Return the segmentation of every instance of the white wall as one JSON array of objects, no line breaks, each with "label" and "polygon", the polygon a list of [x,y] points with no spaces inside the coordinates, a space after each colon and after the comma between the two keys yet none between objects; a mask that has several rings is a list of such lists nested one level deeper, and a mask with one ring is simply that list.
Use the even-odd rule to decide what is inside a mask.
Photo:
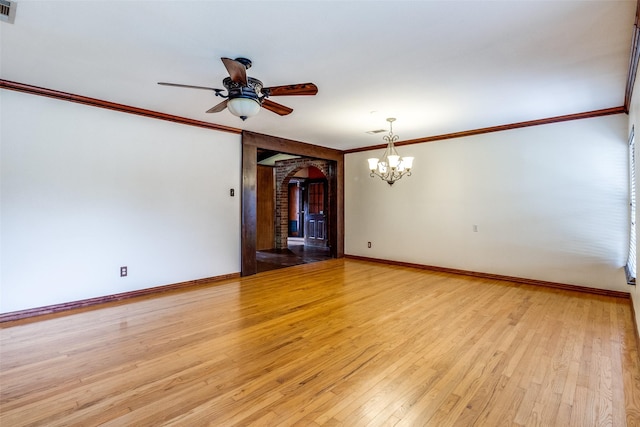
[{"label": "white wall", "polygon": [[[629,292],[623,268],[626,262],[628,235],[627,116],[622,114],[611,116],[545,125],[423,144],[399,147],[400,155],[415,155],[414,173],[391,186],[368,176],[366,158],[380,156],[382,150],[348,154],[345,160],[345,254],[362,256]],[[372,241],[372,249],[367,248],[367,241]],[[396,132],[402,136],[401,125]]]},{"label": "white wall", "polygon": [[[240,198],[241,136],[198,128],[5,90],[0,92],[1,121],[0,312],[8,312],[238,272],[240,268]],[[128,278],[119,278],[119,266],[128,266]],[[236,188],[236,197],[229,197],[229,188]]]}]

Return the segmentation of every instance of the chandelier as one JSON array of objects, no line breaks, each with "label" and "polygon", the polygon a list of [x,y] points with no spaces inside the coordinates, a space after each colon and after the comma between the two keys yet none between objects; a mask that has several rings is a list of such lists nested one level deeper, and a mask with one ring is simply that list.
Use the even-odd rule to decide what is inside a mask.
[{"label": "chandelier", "polygon": [[394,143],[400,138],[393,134],[392,123],[397,119],[393,118],[387,118],[390,128],[389,134],[382,138],[389,143],[381,159],[375,158],[369,158],[368,160],[371,178],[377,176],[391,185],[406,175],[411,177],[411,170],[414,157],[400,157],[395,148]]}]

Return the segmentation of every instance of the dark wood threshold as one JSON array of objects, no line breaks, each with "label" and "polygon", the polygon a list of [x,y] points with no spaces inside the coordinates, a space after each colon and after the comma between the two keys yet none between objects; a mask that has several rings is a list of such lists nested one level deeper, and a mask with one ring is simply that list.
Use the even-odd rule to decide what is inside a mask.
[{"label": "dark wood threshold", "polygon": [[345,255],[345,258],[349,259],[380,263],[421,269],[433,271],[449,273],[476,277],[495,280],[507,281],[516,283],[532,285],[593,294],[612,297],[630,299],[630,294],[625,292],[609,290],[552,282],[523,278],[478,272],[426,265],[374,258],[351,255]]},{"label": "dark wood threshold", "polygon": [[0,88],[22,92],[87,105],[142,116],[193,126],[214,130],[237,134],[241,134],[241,129],[216,124],[163,113],[102,100],[60,91],[34,86],[22,83],[5,80],[0,80]]},{"label": "dark wood threshold", "polygon": [[199,286],[205,286],[226,280],[240,278],[240,272],[229,274],[166,285],[132,291],[110,295],[52,305],[5,313],[0,313],[0,323],[8,322],[40,316],[93,307],[108,303],[112,303],[134,298],[154,295]]}]

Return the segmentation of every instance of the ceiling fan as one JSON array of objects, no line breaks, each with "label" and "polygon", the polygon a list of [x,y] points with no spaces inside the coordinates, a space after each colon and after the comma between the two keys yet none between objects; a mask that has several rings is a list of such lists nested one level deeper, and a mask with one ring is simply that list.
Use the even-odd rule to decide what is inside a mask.
[{"label": "ceiling fan", "polygon": [[253,64],[248,58],[240,58],[232,59],[223,57],[221,59],[229,74],[222,82],[227,93],[223,93],[225,89],[163,82],[158,82],[159,85],[211,90],[215,92],[215,95],[226,99],[208,110],[207,113],[216,113],[228,108],[230,112],[244,120],[257,114],[262,107],[282,116],[290,114],[293,109],[266,98],[272,96],[315,95],[319,89],[312,83],[307,83],[268,87],[264,87],[260,80],[247,76],[246,71]]}]

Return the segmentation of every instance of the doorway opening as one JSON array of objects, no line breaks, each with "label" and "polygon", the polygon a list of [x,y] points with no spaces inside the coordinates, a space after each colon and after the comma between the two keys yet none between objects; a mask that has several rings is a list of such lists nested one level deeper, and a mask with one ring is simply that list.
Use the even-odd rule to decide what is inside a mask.
[{"label": "doorway opening", "polygon": [[258,163],[257,200],[257,220],[258,224],[256,254],[257,272],[259,272],[301,264],[322,261],[332,258],[328,228],[330,223],[328,214],[329,198],[329,181],[326,174],[329,170],[329,161],[285,155],[279,153],[261,160],[260,156],[265,157],[265,152],[259,151]]},{"label": "doorway opening", "polygon": [[[257,258],[259,227],[257,214],[260,198],[258,194],[261,190],[259,171],[262,153],[270,154],[288,153],[290,162],[300,161],[302,164],[290,164],[283,176],[284,168],[271,168],[270,179],[278,195],[277,200],[280,204],[275,211],[281,215],[272,219],[274,234],[273,238],[275,249],[288,249],[288,184],[298,170],[308,166],[316,166],[328,180],[327,198],[328,204],[326,215],[329,253],[331,258],[340,258],[344,256],[344,153],[339,150],[247,131],[242,131],[242,138],[241,247],[241,276],[249,276],[257,273]],[[272,196],[272,203],[276,204],[276,197]]]}]

